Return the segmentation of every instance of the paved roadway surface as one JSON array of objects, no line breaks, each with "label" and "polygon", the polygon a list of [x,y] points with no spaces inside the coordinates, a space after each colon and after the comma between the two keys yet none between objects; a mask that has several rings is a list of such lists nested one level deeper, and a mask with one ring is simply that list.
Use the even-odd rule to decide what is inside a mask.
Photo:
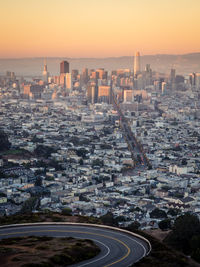
[{"label": "paved roadway surface", "polygon": [[143,150],[143,148],[141,144],[140,144],[135,136],[132,131],[127,119],[124,116],[119,104],[118,105],[117,101],[113,91],[112,93],[113,101],[114,106],[116,109],[120,118],[121,127],[130,151],[131,151],[132,157],[136,164],[137,160],[137,156],[140,156],[142,161],[142,164],[137,165],[141,167],[141,170],[145,169],[150,166],[149,160],[147,158]]},{"label": "paved roadway surface", "polygon": [[57,237],[71,237],[83,239],[91,239],[100,247],[101,251],[97,256],[89,260],[80,263],[72,266],[81,267],[85,266],[90,267],[106,267],[110,266],[117,267],[127,267],[138,261],[148,253],[148,244],[144,241],[131,235],[117,231],[113,230],[89,226],[69,225],[31,225],[27,226],[19,226],[4,228],[0,228],[0,239],[14,237],[19,236],[38,235],[42,236],[45,235]]}]

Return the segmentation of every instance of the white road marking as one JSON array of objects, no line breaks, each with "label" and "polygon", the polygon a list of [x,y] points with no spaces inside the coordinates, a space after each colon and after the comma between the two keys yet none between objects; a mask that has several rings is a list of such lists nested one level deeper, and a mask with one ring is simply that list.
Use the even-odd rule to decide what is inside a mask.
[{"label": "white road marking", "polygon": [[109,255],[110,254],[110,250],[108,246],[103,243],[102,242],[95,239],[90,239],[97,242],[101,244],[105,247],[107,248],[107,253],[103,256],[97,259],[86,263],[81,265],[77,265],[77,267],[82,267],[87,265],[90,264],[94,263],[103,259]]},{"label": "white road marking", "polygon": [[[146,255],[147,251],[143,244],[142,244],[138,241],[132,238],[127,234],[127,235],[116,232],[118,231],[113,230],[109,230],[109,231],[105,229],[97,228],[96,228],[99,232],[103,232],[110,233],[110,232],[115,233],[115,231],[117,235],[125,237],[133,241],[139,245],[143,248],[144,254],[135,262],[137,262]],[[110,250],[109,247],[102,243],[102,245],[106,247],[108,251],[106,255],[105,255],[100,258],[88,263],[81,265],[76,266],[78,267],[82,267],[87,265],[88,264],[96,262],[106,257],[110,254]],[[19,227],[22,229],[33,228],[33,226],[24,226],[25,227]],[[51,228],[59,227],[56,225],[44,225]],[[91,231],[91,228],[85,226],[79,226],[84,228]],[[68,225],[61,225],[61,226],[65,227]],[[69,225],[73,228],[74,225]],[[101,243],[100,241],[96,240],[97,242]],[[38,227],[41,227],[41,225],[38,225]],[[34,226],[35,227],[37,228],[37,226]],[[95,232],[94,233],[95,235]]]},{"label": "white road marking", "polygon": [[[139,258],[139,260],[138,261],[145,256],[147,252],[145,247],[138,241],[132,238],[127,234],[127,235],[122,234],[117,232],[117,236],[118,235],[126,237],[131,240],[135,242],[141,246],[143,248],[144,252],[143,256]],[[107,233],[111,232],[106,230],[101,229],[97,229],[101,231],[103,230],[105,232],[109,232]],[[115,232],[114,229],[113,232]],[[86,228],[88,229],[87,226]]]},{"label": "white road marking", "polygon": [[[144,254],[135,262],[137,262],[141,259],[146,255],[147,251],[143,244],[142,244],[138,241],[134,239],[127,234],[127,235],[122,234],[117,232],[117,235],[124,236],[122,237],[127,237],[129,239],[133,241],[139,245],[143,248]],[[109,233],[110,231],[99,228],[98,231],[106,232]],[[84,226],[82,227],[86,228],[85,229],[90,230],[92,229]],[[115,232],[114,229],[113,232]],[[111,231],[112,233],[112,230]]]}]

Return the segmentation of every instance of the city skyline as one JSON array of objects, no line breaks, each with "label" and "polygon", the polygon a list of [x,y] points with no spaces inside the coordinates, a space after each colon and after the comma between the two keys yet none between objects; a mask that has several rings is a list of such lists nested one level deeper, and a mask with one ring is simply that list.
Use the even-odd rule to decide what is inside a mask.
[{"label": "city skyline", "polygon": [[151,2],[144,0],[138,2],[127,0],[123,1],[117,0],[100,1],[102,2],[88,0],[82,1],[78,0],[74,2],[70,0],[66,1],[62,0],[56,1],[31,1],[27,2],[23,0],[16,1],[10,0],[1,4],[2,13],[0,19],[1,31],[0,58],[41,57],[101,57],[133,56],[136,51],[142,51],[141,55],[154,54],[181,54],[199,52],[200,43],[200,39],[197,34],[200,21],[198,11],[200,7],[200,2],[197,0],[187,1],[189,0],[162,0],[164,1],[152,0]]}]

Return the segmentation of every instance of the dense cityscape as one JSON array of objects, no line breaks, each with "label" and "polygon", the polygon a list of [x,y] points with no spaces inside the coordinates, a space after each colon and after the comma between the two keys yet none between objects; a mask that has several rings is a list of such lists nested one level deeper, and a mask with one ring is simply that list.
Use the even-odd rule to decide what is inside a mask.
[{"label": "dense cityscape", "polygon": [[70,70],[70,64],[66,61],[60,62],[60,76],[52,76],[48,71],[48,59],[44,61],[43,71],[40,78],[26,79],[22,77],[16,77],[14,72],[8,71],[0,77],[1,136],[0,181],[0,215],[10,215],[28,210],[35,212],[50,210],[60,212],[65,208],[71,209],[73,215],[80,215],[100,217],[111,212],[121,226],[127,226],[134,222],[138,222],[140,229],[148,229],[157,228],[160,221],[167,218],[173,220],[179,215],[191,211],[200,216],[200,186],[199,182],[200,172],[200,101],[200,73],[192,73],[185,76],[177,74],[175,69],[171,69],[171,73],[164,73],[155,72],[148,63],[143,71],[141,67],[140,53],[136,52],[132,69],[119,69],[109,72],[102,68],[96,69]]},{"label": "dense cityscape", "polygon": [[138,1],[128,0],[55,0],[9,0],[1,1],[0,82],[0,267],[7,267],[156,267],[200,267],[200,71],[199,0],[142,0]]}]

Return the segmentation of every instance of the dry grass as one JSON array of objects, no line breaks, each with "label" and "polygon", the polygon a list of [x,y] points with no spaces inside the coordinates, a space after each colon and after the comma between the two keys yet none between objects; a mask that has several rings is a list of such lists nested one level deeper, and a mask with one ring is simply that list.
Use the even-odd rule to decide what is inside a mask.
[{"label": "dry grass", "polygon": [[30,267],[42,267],[65,266],[76,263],[80,261],[88,259],[94,257],[101,251],[92,241],[88,240],[76,239],[69,237],[64,238],[42,237],[30,236],[32,237],[14,238],[4,239],[0,241],[0,249],[1,267],[15,267],[19,266]]}]

